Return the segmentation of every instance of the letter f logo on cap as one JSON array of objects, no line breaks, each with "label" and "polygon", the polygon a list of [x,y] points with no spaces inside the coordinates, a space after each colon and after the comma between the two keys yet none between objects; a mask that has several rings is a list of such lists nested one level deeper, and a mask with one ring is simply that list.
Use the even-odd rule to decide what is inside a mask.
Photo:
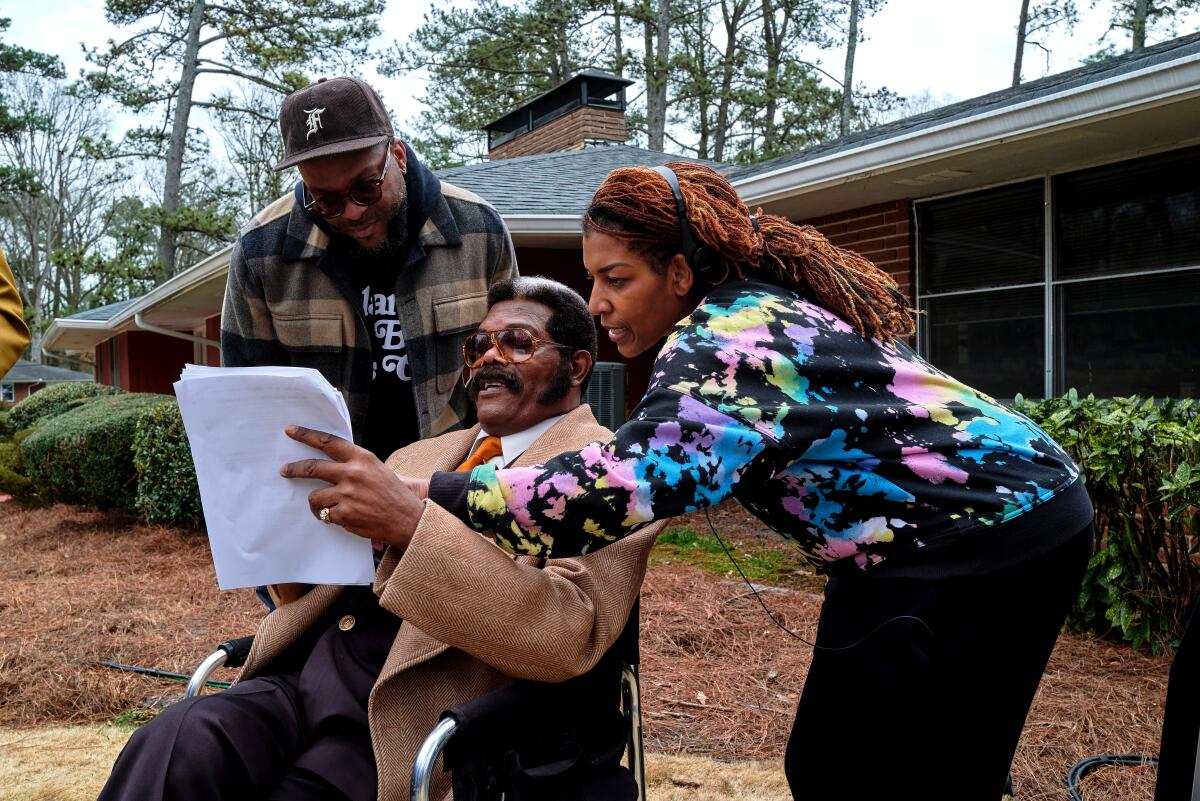
[{"label": "letter f logo on cap", "polygon": [[308,128],[306,139],[310,138],[311,136],[323,127],[321,121],[321,115],[325,110],[325,108],[315,108],[302,112],[308,115],[306,123]]},{"label": "letter f logo on cap", "polygon": [[280,108],[279,124],[284,144],[284,156],[273,168],[281,170],[312,159],[374,147],[395,138],[389,115],[377,93],[366,83],[356,78],[341,76],[321,80],[289,94]]}]

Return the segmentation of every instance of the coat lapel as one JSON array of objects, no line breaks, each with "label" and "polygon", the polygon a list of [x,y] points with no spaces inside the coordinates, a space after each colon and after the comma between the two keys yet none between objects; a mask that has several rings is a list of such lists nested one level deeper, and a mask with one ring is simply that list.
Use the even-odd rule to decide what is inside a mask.
[{"label": "coat lapel", "polygon": [[[406,473],[424,478],[435,472],[453,471],[468,456],[479,430],[479,425],[471,429],[451,433],[438,438],[439,448],[422,456],[418,465],[415,459],[409,461],[389,459],[388,466],[398,473]],[[421,663],[447,650],[449,646],[427,635],[412,624],[405,621],[401,626],[386,659],[376,686],[414,665]],[[373,590],[377,596],[381,594],[384,586],[392,574],[402,555],[398,549],[389,547],[382,558],[376,574]]]},{"label": "coat lapel", "polygon": [[[578,440],[569,434],[585,429],[595,429],[594,439],[605,439],[608,433],[597,424],[589,406],[584,404],[569,413],[536,440],[511,465],[524,466],[547,461],[565,450],[573,450],[565,443]],[[435,657],[448,650],[449,646],[429,636],[410,623],[403,622],[377,681],[377,687],[402,672]],[[418,474],[415,465],[409,468],[413,475],[429,475],[436,471],[449,471],[454,469],[466,458],[479,430],[477,426],[469,431],[455,432],[439,439],[440,448]],[[400,559],[400,553],[389,547],[377,572],[374,590],[378,596]],[[406,465],[388,460],[389,467],[402,474]]]},{"label": "coat lapel", "polygon": [[307,630],[311,628],[334,603],[345,587],[332,585],[316,585],[298,600],[281,606],[269,614],[261,623],[239,680],[256,675],[261,667],[269,664],[280,655]]}]

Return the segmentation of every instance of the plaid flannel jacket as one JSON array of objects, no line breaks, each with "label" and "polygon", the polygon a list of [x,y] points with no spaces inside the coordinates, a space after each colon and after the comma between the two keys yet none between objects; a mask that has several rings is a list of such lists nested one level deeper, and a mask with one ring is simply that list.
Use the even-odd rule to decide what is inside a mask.
[{"label": "plaid flannel jacket", "polygon": [[[227,366],[288,365],[316,368],[345,395],[357,441],[365,425],[372,375],[371,336],[361,312],[361,292],[327,248],[331,237],[302,207],[300,184],[295,191],[262,210],[239,235],[232,253],[221,323],[222,362]],[[421,439],[473,424],[473,414],[460,379],[462,367],[461,340],[463,333],[474,329],[486,314],[486,294],[492,282],[517,275],[512,241],[498,212],[478,196],[440,181],[408,151],[409,246],[405,265],[396,276],[397,311],[405,333]]]}]

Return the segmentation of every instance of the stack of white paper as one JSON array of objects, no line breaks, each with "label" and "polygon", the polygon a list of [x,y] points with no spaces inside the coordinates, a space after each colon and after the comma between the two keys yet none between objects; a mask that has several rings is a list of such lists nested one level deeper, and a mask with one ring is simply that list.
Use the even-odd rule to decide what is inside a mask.
[{"label": "stack of white paper", "polygon": [[351,425],[343,397],[315,369],[288,367],[214,368],[188,364],[174,387],[193,456],[219,587],[225,589],[289,582],[336,584],[370,584],[374,571],[370,541],[318,520],[311,512],[306,498],[312,491],[330,485],[316,479],[285,479],[278,473],[284,463],[326,456],[286,436],[284,427],[293,424],[327,432],[352,440]]}]

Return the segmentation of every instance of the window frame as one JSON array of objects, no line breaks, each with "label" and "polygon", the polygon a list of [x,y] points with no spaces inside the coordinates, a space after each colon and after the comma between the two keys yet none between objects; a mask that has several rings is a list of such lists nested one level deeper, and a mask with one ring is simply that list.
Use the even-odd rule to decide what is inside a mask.
[{"label": "window frame", "polygon": [[[1044,352],[1043,357],[1043,397],[1055,397],[1066,391],[1059,373],[1059,310],[1056,303],[1057,289],[1062,286],[1177,273],[1200,273],[1200,261],[1190,265],[1083,277],[1055,278],[1054,180],[1057,176],[1196,147],[1195,142],[1072,168],[1046,172],[979,187],[915,199],[911,202],[914,243],[914,302],[917,309],[923,310],[927,300],[951,297],[957,295],[996,293],[1017,289],[1042,287],[1043,293]],[[1042,281],[935,293],[922,293],[924,259],[919,207],[928,203],[992,191],[1038,179],[1043,183],[1042,201],[1044,218],[1043,275]],[[924,358],[929,356],[928,325],[923,314],[918,314],[916,329],[917,352]],[[1200,160],[1200,149],[1195,156]]]}]

